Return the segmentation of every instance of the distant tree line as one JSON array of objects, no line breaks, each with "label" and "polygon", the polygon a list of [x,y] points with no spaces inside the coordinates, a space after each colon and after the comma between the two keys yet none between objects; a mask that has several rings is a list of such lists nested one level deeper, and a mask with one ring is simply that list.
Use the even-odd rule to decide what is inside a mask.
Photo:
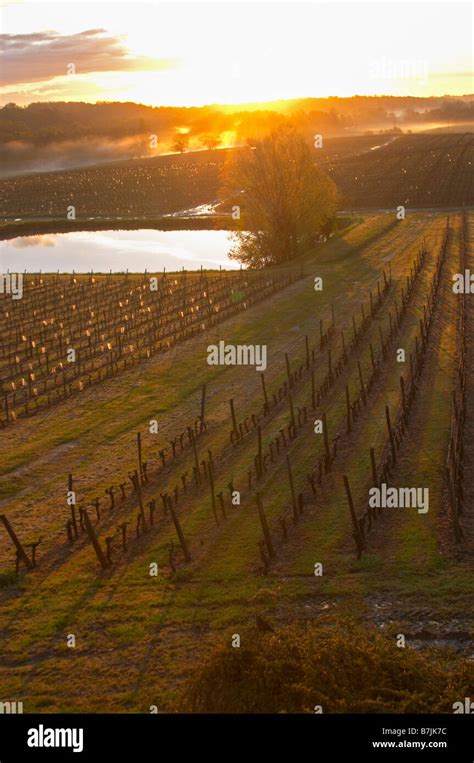
[{"label": "distant tree line", "polygon": [[3,142],[22,141],[39,146],[60,141],[69,141],[92,137],[114,140],[138,135],[155,134],[172,140],[179,132],[188,136],[188,142],[211,148],[217,147],[225,133],[232,134],[234,141],[242,144],[249,140],[259,139],[277,127],[290,124],[307,136],[319,131],[327,136],[342,134],[350,128],[363,129],[375,124],[388,126],[393,123],[394,113],[403,115],[396,118],[399,125],[406,121],[467,121],[473,118],[473,101],[462,97],[455,98],[367,97],[356,96],[351,98],[299,99],[272,104],[229,106],[179,107],[153,107],[132,103],[40,102],[21,107],[11,103],[0,109],[0,138]]}]

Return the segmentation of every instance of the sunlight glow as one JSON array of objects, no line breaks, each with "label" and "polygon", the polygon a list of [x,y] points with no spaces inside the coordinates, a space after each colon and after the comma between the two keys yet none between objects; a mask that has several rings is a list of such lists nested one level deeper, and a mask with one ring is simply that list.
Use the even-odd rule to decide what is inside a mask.
[{"label": "sunlight glow", "polygon": [[215,103],[232,104],[293,98],[382,94],[427,96],[472,93],[471,56],[472,52],[471,7],[469,3],[251,3],[116,3],[112,11],[109,3],[5,3],[1,9],[3,33],[14,35],[53,30],[64,36],[101,28],[123,48],[116,70],[82,72],[78,63],[76,75],[66,76],[65,69],[77,43],[72,40],[69,53],[67,45],[62,59],[56,55],[48,77],[36,82],[33,63],[30,80],[6,85],[0,92],[1,100],[25,103],[35,100],[129,100],[154,105],[199,105]]}]

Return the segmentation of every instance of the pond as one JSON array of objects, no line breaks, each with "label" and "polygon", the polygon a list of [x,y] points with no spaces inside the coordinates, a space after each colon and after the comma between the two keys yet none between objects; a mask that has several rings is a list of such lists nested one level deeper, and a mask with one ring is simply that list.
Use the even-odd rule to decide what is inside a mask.
[{"label": "pond", "polygon": [[18,237],[0,242],[0,272],[24,272],[73,272],[124,272],[142,272],[146,269],[151,272],[183,270],[214,269],[224,268],[237,270],[240,266],[239,262],[228,258],[232,243],[230,233],[224,230],[178,230],[162,231],[150,229],[134,230],[113,230],[46,234]]}]

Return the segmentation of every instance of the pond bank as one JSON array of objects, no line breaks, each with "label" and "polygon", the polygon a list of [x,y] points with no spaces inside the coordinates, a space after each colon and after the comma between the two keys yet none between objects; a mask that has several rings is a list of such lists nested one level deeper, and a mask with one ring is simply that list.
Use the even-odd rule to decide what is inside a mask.
[{"label": "pond bank", "polygon": [[0,224],[0,240],[5,240],[22,236],[32,236],[47,233],[64,233],[78,231],[125,230],[151,229],[164,231],[179,230],[235,230],[235,222],[230,215],[213,214],[208,216],[173,217],[167,216],[131,218],[123,218],[111,217],[98,219],[80,218],[75,220],[55,219],[26,219],[4,222]]}]

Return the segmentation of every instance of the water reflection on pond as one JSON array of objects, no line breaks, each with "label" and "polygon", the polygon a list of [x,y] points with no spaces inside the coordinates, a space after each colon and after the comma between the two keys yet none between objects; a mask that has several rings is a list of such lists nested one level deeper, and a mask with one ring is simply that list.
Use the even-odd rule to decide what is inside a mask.
[{"label": "water reflection on pond", "polygon": [[196,270],[202,268],[239,268],[240,264],[235,260],[230,260],[228,256],[232,243],[229,232],[224,230],[179,230],[163,231],[142,229],[136,230],[77,232],[24,236],[0,242],[0,269],[3,273],[8,269],[13,272],[26,270],[30,272],[72,272],[109,272],[121,272],[127,269],[131,272],[143,272],[146,268],[149,272],[182,270]]}]

